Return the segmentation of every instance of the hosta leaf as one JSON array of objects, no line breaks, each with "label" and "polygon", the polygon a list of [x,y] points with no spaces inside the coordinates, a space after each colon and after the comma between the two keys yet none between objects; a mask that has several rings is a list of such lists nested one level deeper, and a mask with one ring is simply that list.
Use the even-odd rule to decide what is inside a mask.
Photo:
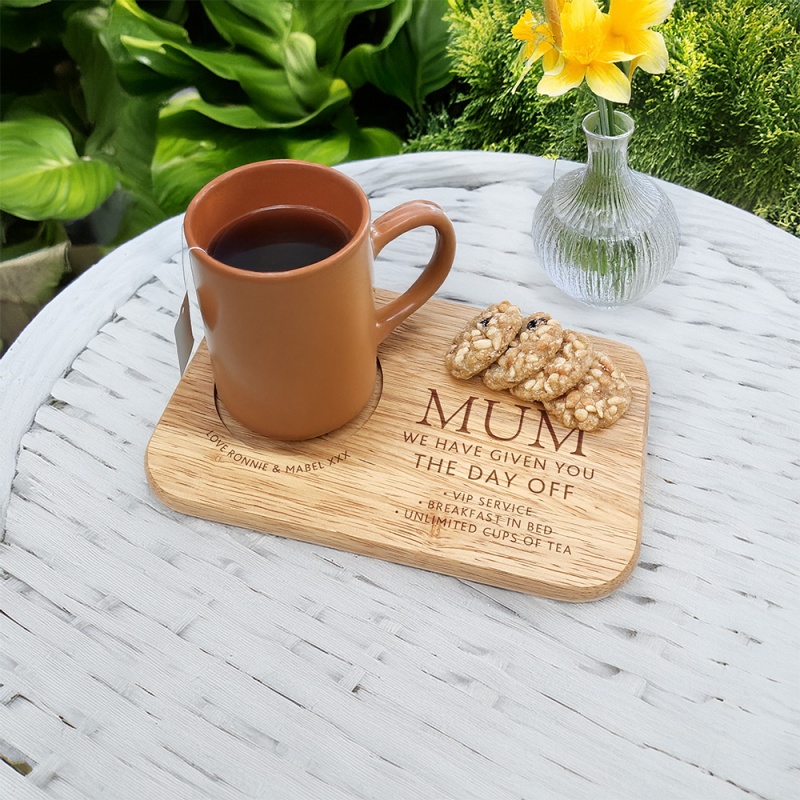
[{"label": "hosta leaf", "polygon": [[295,11],[293,29],[303,31],[315,40],[318,63],[322,66],[336,66],[340,60],[345,41],[345,35],[352,18],[359,14],[383,8],[398,0],[323,0],[294,0],[293,4]]},{"label": "hosta leaf", "polygon": [[215,105],[204,100],[197,94],[196,90],[187,90],[174,98],[165,106],[165,110],[172,111],[182,110],[195,112],[223,125],[240,129],[264,130],[276,127],[284,127],[267,121],[253,108],[247,105]]},{"label": "hosta leaf", "polygon": [[116,78],[110,56],[106,47],[105,33],[108,21],[108,10],[96,7],[76,12],[70,15],[63,43],[80,68],[81,81],[88,120],[94,126],[82,152],[90,156],[101,155],[109,162],[115,165],[124,185],[139,196],[150,194],[150,165],[155,145],[155,128],[158,115],[160,96],[131,97],[123,90]]},{"label": "hosta leaf", "polygon": [[[281,35],[291,29],[291,24],[293,9],[296,0],[271,0],[267,3],[263,0],[228,0],[225,4],[233,7],[248,17],[256,20],[277,35]],[[203,0],[214,5],[219,0]]]},{"label": "hosta leaf", "polygon": [[189,36],[186,30],[180,25],[154,16],[141,9],[134,0],[115,0],[114,4],[117,10],[125,13],[119,16],[119,23],[124,29],[117,30],[117,34],[127,32],[133,35],[145,35],[149,38],[178,42],[182,41],[189,42]]},{"label": "hosta leaf", "polygon": [[241,47],[264,59],[272,66],[281,66],[283,62],[283,43],[291,31],[291,5],[286,2],[275,2],[265,3],[261,0],[254,2],[219,2],[219,0],[203,0],[203,8],[217,31],[229,44]]},{"label": "hosta leaf", "polygon": [[[200,98],[196,91],[186,91],[169,102],[167,108],[174,111],[183,110],[194,111],[219,123],[236,128],[245,129],[276,130],[297,128],[331,112],[348,101],[350,97],[349,89],[343,81],[337,79],[331,83],[329,95],[321,105],[310,113],[285,119],[279,119],[276,112],[291,109],[297,114],[303,113],[291,102],[292,97],[287,87],[283,87],[283,97],[276,91],[273,96],[276,105],[269,119],[261,115],[255,108],[245,105],[219,105],[210,103]],[[282,98],[284,105],[277,106]],[[282,85],[278,82],[277,89]]]},{"label": "hosta leaf", "polygon": [[344,113],[345,124],[328,132],[270,131],[241,131],[220,125],[187,109],[168,108],[163,111],[159,126],[159,139],[153,164],[154,182],[159,204],[166,215],[182,213],[197,192],[210,180],[225,171],[247,163],[276,158],[295,158],[333,166],[345,160],[380,156],[399,152],[400,140],[390,132],[379,129],[359,129],[352,124],[348,114]]},{"label": "hosta leaf", "polygon": [[0,6],[11,8],[29,8],[42,5],[51,2],[51,0],[2,0]]},{"label": "hosta leaf", "polygon": [[[447,84],[452,78],[447,47],[449,40],[449,29],[444,17],[447,7],[446,0],[415,0],[411,4],[411,15],[389,44],[376,45],[358,45],[343,59],[339,72],[351,85],[357,86],[367,80],[386,93],[399,98],[414,110],[419,111],[426,96]],[[397,11],[398,15],[402,7],[401,1]]]},{"label": "hosta leaf", "polygon": [[110,10],[107,40],[108,49],[115,66],[117,77],[126,88],[137,93],[155,92],[178,88],[202,76],[202,71],[186,59],[173,63],[181,57],[172,54],[172,58],[158,48],[165,42],[189,43],[188,33],[180,26],[157,18],[145,12],[131,0],[116,0]]},{"label": "hosta leaf", "polygon": [[23,53],[43,40],[57,39],[64,25],[62,4],[45,0],[0,0],[0,44],[3,48],[19,53]]},{"label": "hosta leaf", "polygon": [[314,108],[324,101],[330,82],[330,78],[318,69],[316,58],[316,45],[314,39],[306,33],[294,32],[287,39],[285,51],[285,66],[287,82],[292,91],[302,104],[308,108]]},{"label": "hosta leaf", "polygon": [[347,107],[337,115],[334,125],[337,129],[347,132],[349,147],[345,160],[358,160],[396,154],[400,152],[402,147],[402,140],[391,131],[376,127],[359,127],[358,120],[352,108]]},{"label": "hosta leaf", "polygon": [[401,29],[408,21],[413,10],[413,0],[395,0],[390,9],[391,16],[388,27],[379,43],[375,44],[364,43],[357,45],[345,55],[339,67],[338,72],[354,90],[368,81],[372,63],[394,40]]},{"label": "hosta leaf", "polygon": [[97,7],[89,9],[77,11],[69,16],[62,40],[65,47],[80,69],[81,86],[86,107],[86,114],[90,123],[94,125],[108,120],[114,125],[116,113],[128,98],[120,92],[120,87],[115,77],[110,57],[100,43],[101,37],[108,23],[109,13],[107,9]]},{"label": "hosta leaf", "polygon": [[209,181],[223,172],[246,163],[273,158],[285,157],[284,142],[280,133],[258,131],[252,133],[220,125],[189,110],[165,109],[159,122],[158,143],[153,163],[153,178],[156,197],[161,208],[168,216],[183,212],[195,194]]},{"label": "hosta leaf", "polygon": [[176,85],[187,84],[197,80],[202,75],[202,71],[197,68],[193,59],[185,57],[185,48],[164,41],[139,38],[123,34],[119,39],[120,43],[134,60],[147,67],[154,72],[173,80]]},{"label": "hosta leaf", "polygon": [[71,134],[77,149],[81,149],[85,141],[85,121],[66,94],[53,89],[46,89],[36,94],[15,98],[8,105],[3,116],[4,120],[22,119],[32,117],[50,117],[57,120],[67,127]]},{"label": "hosta leaf", "polygon": [[[311,74],[302,74],[307,67],[307,54],[296,53],[296,66],[298,73],[293,79],[300,92],[294,90],[286,69],[268,67],[260,60],[248,53],[213,51],[201,48],[170,43],[159,43],[136,40],[137,57],[145,57],[148,50],[154,68],[177,77],[189,59],[219,78],[230,82],[231,88],[240,88],[252,101],[254,107],[266,120],[277,125],[295,125],[314,117],[326,108],[349,98],[349,91],[342,80],[336,81],[316,70]],[[208,85],[207,77],[194,82],[199,86]],[[131,40],[123,39],[125,46],[132,49]],[[231,91],[231,103],[237,99]]]},{"label": "hosta leaf", "polygon": [[394,133],[386,129],[374,127],[360,129],[350,137],[350,148],[347,156],[347,160],[358,160],[400,154],[402,147],[402,140]]},{"label": "hosta leaf", "polygon": [[242,75],[253,74],[265,69],[263,62],[251,54],[227,50],[214,50],[171,42],[154,43],[150,46],[158,45],[160,50],[167,54],[176,62],[185,61],[182,56],[198,64],[215,75],[226,80],[234,81],[239,80]]},{"label": "hosta leaf", "polygon": [[24,219],[52,219],[67,220],[85,216],[102,203],[113,191],[116,181],[113,169],[103,161],[80,157],[76,151],[68,129],[55,120],[43,117],[30,118],[0,122],[0,136],[3,144],[0,150],[0,209]]},{"label": "hosta leaf", "polygon": [[305,138],[291,137],[286,136],[286,157],[301,160],[332,166],[338,164],[347,159],[350,148],[350,137],[346,132],[333,130],[322,136]]}]

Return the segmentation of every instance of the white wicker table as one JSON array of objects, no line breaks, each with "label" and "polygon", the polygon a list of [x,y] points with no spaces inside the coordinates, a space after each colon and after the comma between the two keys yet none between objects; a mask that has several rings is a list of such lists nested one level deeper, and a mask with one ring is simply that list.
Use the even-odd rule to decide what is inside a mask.
[{"label": "white wicker table", "polygon": [[[641,559],[628,583],[606,599],[577,606],[505,591],[321,547],[183,516],[159,504],[142,470],[145,446],[179,378],[172,327],[184,292],[179,218],[171,220],[113,252],[46,307],[0,362],[0,507],[2,586],[0,626],[0,754],[19,768],[0,763],[0,798],[153,798],[335,798],[499,800],[511,798],[792,798],[800,794],[800,634],[798,521],[800,241],[739,210],[670,185],[683,228],[679,262],[667,281],[636,305],[605,313],[579,306],[555,290],[536,262],[528,231],[534,206],[554,176],[553,162],[505,153],[414,154],[344,166],[369,192],[376,215],[406,199],[425,196],[445,206],[460,237],[456,265],[439,296],[476,305],[507,298],[530,310],[544,308],[570,326],[626,342],[643,354],[652,388]],[[410,283],[430,245],[423,232],[390,246],[376,268],[376,285],[400,291]]]}]

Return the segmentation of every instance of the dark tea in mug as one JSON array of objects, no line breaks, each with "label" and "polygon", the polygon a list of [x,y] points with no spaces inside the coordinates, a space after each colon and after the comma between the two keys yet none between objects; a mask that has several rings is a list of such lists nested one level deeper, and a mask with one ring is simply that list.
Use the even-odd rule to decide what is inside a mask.
[{"label": "dark tea in mug", "polygon": [[253,272],[287,272],[322,261],[342,249],[352,237],[352,233],[336,218],[319,209],[305,206],[280,205],[258,209],[235,220],[217,234],[208,247],[208,255],[230,266]]}]

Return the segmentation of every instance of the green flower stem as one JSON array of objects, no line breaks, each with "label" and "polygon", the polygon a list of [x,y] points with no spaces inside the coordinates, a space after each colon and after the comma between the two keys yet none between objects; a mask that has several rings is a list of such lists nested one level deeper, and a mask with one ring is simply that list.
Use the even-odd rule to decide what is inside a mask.
[{"label": "green flower stem", "polygon": [[612,102],[596,94],[599,113],[599,128],[598,133],[605,136],[610,136],[615,135],[616,131],[614,120],[614,108]]}]

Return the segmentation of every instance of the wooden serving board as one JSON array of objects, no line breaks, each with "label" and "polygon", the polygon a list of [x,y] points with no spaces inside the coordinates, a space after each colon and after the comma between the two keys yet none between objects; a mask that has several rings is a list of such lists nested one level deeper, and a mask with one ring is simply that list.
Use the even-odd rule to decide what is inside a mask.
[{"label": "wooden serving board", "polygon": [[[332,434],[300,443],[284,443],[266,439],[236,424],[216,398],[208,353],[203,342],[182,378],[152,436],[146,455],[147,477],[156,495],[168,506],[191,515],[299,539],[501,587],[569,601],[601,598],[620,586],[635,566],[640,546],[644,457],[649,405],[649,385],[643,359],[629,346],[604,339],[592,339],[626,373],[634,392],[628,413],[611,428],[591,433],[571,431],[552,422],[541,407],[486,388],[479,378],[460,382],[446,371],[442,359],[455,335],[477,309],[433,299],[380,345],[378,378],[372,400],[360,417]],[[392,292],[377,291],[381,303],[395,296]]]}]

